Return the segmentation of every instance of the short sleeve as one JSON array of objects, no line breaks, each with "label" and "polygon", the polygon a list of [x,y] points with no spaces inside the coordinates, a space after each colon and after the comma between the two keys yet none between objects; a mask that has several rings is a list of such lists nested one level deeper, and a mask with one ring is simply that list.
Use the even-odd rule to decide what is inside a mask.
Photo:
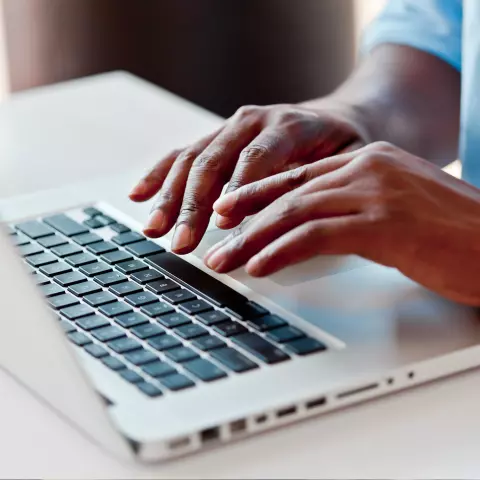
[{"label": "short sleeve", "polygon": [[377,18],[369,25],[364,33],[362,41],[362,52],[366,53],[377,45],[385,43],[391,43],[410,46],[434,55],[444,60],[458,70],[461,70],[462,28],[462,21],[463,11],[462,0],[390,0]]}]

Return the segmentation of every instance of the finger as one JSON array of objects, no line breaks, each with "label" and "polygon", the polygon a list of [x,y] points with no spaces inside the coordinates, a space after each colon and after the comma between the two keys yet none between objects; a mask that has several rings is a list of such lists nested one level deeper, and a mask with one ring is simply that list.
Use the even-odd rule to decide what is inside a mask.
[{"label": "finger", "polygon": [[216,220],[215,222],[217,227],[221,229],[230,229],[235,227],[239,225],[244,219],[245,218],[241,216],[237,217],[229,217],[225,216],[217,215]]},{"label": "finger", "polygon": [[338,155],[353,152],[365,146],[365,143],[360,141],[353,141],[355,142],[350,143],[346,146],[337,152]]}]

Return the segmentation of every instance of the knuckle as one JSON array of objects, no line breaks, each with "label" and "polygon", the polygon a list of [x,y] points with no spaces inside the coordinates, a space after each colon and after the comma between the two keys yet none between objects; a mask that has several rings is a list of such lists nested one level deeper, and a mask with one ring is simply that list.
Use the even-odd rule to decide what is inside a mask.
[{"label": "knuckle", "polygon": [[299,120],[300,116],[299,112],[296,111],[292,109],[285,109],[285,110],[278,111],[276,115],[276,119],[277,123],[288,124],[297,122]]},{"label": "knuckle", "polygon": [[261,108],[262,107],[260,107],[256,105],[245,105],[236,110],[235,116],[242,118],[244,118],[254,116],[258,114]]},{"label": "knuckle", "polygon": [[388,154],[381,152],[372,152],[374,151],[364,153],[357,158],[358,163],[364,171],[377,172],[382,172],[385,168],[390,166],[394,161],[394,157]]},{"label": "knuckle", "polygon": [[196,158],[193,163],[192,168],[199,170],[203,170],[214,171],[218,170],[221,164],[221,156],[217,154],[207,153],[203,153]]},{"label": "knuckle", "polygon": [[293,190],[306,183],[312,178],[310,171],[307,166],[303,166],[289,171],[284,174],[288,190]]},{"label": "knuckle", "polygon": [[162,188],[158,194],[156,199],[154,203],[154,208],[158,209],[167,204],[171,203],[174,199],[175,198],[173,192],[168,188]]},{"label": "knuckle", "polygon": [[371,150],[376,152],[387,153],[391,153],[397,150],[397,147],[391,143],[386,141],[376,141],[366,146],[367,150]]},{"label": "knuckle", "polygon": [[250,145],[242,150],[240,157],[240,161],[245,164],[254,163],[264,158],[268,155],[268,147],[260,144],[256,144],[254,145]]},{"label": "knuckle", "polygon": [[176,161],[181,164],[189,165],[193,164],[193,163],[197,157],[197,152],[194,150],[186,149],[188,150],[185,150],[178,156]]},{"label": "knuckle", "polygon": [[191,216],[193,214],[207,209],[207,205],[202,195],[198,195],[195,193],[191,193],[189,194],[185,194],[183,202],[179,213],[179,217],[183,218]]},{"label": "knuckle", "polygon": [[298,208],[298,203],[294,200],[296,199],[287,196],[281,197],[278,201],[277,210],[278,208],[278,216],[280,221],[288,219],[296,215]]}]

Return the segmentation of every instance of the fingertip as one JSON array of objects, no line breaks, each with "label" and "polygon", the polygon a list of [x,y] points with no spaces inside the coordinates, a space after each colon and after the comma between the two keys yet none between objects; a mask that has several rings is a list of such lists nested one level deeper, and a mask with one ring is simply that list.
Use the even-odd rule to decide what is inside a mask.
[{"label": "fingertip", "polygon": [[226,217],[218,214],[215,222],[217,227],[221,229],[229,229],[234,227],[238,225],[244,219],[237,219]]},{"label": "fingertip", "polygon": [[147,224],[143,230],[143,233],[147,236],[151,238],[157,238],[163,235],[165,228],[166,220],[164,212],[160,208],[152,211],[147,222]]},{"label": "fingertip", "polygon": [[259,257],[257,256],[253,256],[247,263],[245,267],[246,272],[251,276],[254,277],[262,277],[266,275],[265,269],[263,268],[262,263]]},{"label": "fingertip", "polygon": [[236,202],[236,192],[231,192],[227,193],[215,201],[213,205],[213,209],[220,215],[226,215],[234,209]]}]

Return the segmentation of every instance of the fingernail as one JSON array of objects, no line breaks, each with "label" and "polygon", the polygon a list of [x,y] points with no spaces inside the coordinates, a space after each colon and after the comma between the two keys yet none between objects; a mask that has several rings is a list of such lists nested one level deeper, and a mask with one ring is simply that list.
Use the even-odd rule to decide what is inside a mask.
[{"label": "fingernail", "polygon": [[177,251],[183,250],[191,244],[192,236],[192,232],[190,227],[183,223],[177,226],[172,240],[172,250]]},{"label": "fingernail", "polygon": [[208,249],[204,256],[204,261],[208,266],[208,261],[212,254],[222,246],[223,242],[218,242]]},{"label": "fingernail", "polygon": [[210,258],[207,258],[206,262],[207,266],[213,270],[217,271],[221,269],[221,268],[224,264],[227,258],[226,252],[224,249],[220,249],[212,254]]},{"label": "fingernail", "polygon": [[158,233],[163,233],[163,230],[165,222],[165,216],[162,210],[158,209],[153,211],[150,215],[145,228],[144,229],[144,233],[149,236],[154,236],[160,234]]},{"label": "fingernail", "polygon": [[229,225],[231,221],[229,217],[226,217],[221,215],[217,215],[216,222],[215,222],[217,227],[219,228],[223,228]]},{"label": "fingernail", "polygon": [[254,256],[248,261],[246,266],[245,268],[248,274],[252,276],[260,276],[261,274],[261,262],[259,257],[258,256]]},{"label": "fingernail", "polygon": [[213,208],[218,214],[224,215],[230,212],[234,207],[236,203],[236,196],[235,192],[231,192],[226,194],[220,198],[215,201]]}]

